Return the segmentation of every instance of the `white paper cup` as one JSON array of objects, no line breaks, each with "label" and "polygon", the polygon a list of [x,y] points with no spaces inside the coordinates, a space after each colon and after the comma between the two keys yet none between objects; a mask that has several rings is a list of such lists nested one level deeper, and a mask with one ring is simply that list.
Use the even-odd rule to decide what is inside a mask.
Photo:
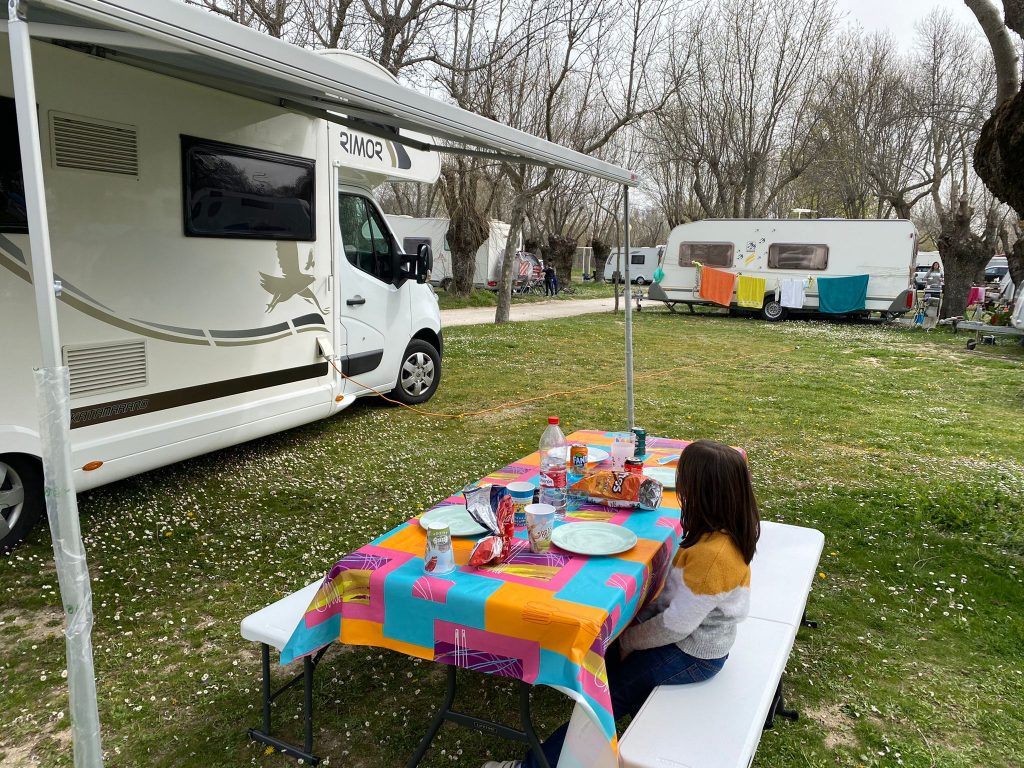
[{"label": "white paper cup", "polygon": [[531,552],[538,553],[547,552],[550,548],[556,509],[553,505],[538,503],[527,505],[525,509],[527,528]]},{"label": "white paper cup", "polygon": [[514,524],[518,527],[522,527],[526,525],[525,512],[525,507],[533,502],[535,488],[532,483],[519,481],[507,483],[506,487],[509,492],[514,504],[515,512]]}]

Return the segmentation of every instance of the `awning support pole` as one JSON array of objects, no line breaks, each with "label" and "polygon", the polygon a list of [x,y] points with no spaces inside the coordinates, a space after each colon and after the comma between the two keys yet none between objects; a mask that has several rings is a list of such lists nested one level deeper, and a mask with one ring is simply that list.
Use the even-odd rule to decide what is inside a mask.
[{"label": "awning support pole", "polygon": [[624,285],[625,317],[625,351],[627,414],[628,429],[632,430],[635,425],[634,412],[633,353],[632,322],[632,286],[630,274],[630,227],[629,186],[624,184],[623,191],[624,222],[623,226],[624,242]]},{"label": "awning support pole", "polygon": [[103,765],[91,639],[93,617],[90,580],[79,523],[70,448],[69,377],[62,362],[44,183],[29,25],[19,13],[19,0],[8,0],[8,30],[31,251],[32,274],[43,367],[35,371],[44,473],[44,490],[65,621],[66,653],[75,768],[98,768]]}]

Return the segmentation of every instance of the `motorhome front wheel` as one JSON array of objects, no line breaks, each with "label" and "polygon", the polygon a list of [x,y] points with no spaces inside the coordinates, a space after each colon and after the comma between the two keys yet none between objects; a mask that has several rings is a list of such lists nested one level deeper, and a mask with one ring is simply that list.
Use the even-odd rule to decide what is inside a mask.
[{"label": "motorhome front wheel", "polygon": [[42,472],[38,461],[30,457],[3,454],[0,458],[0,552],[13,548],[27,536],[42,513],[44,506],[42,487]]},{"label": "motorhome front wheel", "polygon": [[420,339],[413,339],[406,350],[399,371],[398,384],[391,394],[401,402],[407,404],[422,404],[432,397],[440,381],[441,371],[441,358],[437,350],[429,343]]}]

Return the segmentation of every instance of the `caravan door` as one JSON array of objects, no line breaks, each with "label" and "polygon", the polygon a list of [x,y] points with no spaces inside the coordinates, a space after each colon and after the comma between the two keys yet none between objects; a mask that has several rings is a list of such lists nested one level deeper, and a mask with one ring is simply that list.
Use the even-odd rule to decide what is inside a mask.
[{"label": "caravan door", "polygon": [[352,187],[340,187],[338,194],[338,219],[342,255],[338,260],[339,314],[347,342],[346,351],[341,360],[342,371],[347,377],[343,390],[345,394],[357,394],[373,389],[386,393],[395,387],[399,358],[408,342],[410,324],[408,292],[394,286],[393,253],[396,246],[382,215],[367,191]]}]

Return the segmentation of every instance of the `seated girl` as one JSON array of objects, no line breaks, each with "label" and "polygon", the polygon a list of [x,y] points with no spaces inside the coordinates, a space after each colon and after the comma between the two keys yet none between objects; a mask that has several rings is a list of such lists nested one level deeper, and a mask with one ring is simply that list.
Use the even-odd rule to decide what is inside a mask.
[{"label": "seated girl", "polygon": [[[612,704],[616,719],[635,714],[658,685],[682,685],[710,679],[722,669],[736,636],[736,625],[748,615],[751,562],[760,533],[759,514],[746,461],[734,448],[712,441],[700,440],[685,447],[677,464],[676,485],[684,534],[662,592],[606,651],[606,664]],[[551,767],[555,768],[569,724],[563,724],[542,744],[544,753]],[[483,768],[539,768],[532,751],[521,761],[486,762]]]}]

